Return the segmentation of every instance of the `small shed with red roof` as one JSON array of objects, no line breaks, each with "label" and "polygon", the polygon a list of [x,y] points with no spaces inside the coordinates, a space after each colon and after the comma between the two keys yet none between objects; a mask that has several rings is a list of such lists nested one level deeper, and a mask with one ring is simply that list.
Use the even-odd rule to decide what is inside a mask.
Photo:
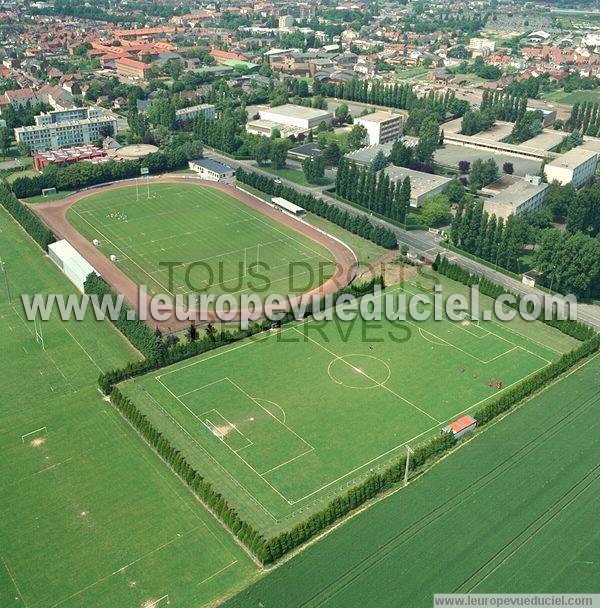
[{"label": "small shed with red roof", "polygon": [[449,433],[453,433],[455,440],[460,438],[467,433],[473,431],[477,425],[477,421],[472,416],[468,415],[464,415],[452,422],[447,426],[443,428],[443,431]]}]

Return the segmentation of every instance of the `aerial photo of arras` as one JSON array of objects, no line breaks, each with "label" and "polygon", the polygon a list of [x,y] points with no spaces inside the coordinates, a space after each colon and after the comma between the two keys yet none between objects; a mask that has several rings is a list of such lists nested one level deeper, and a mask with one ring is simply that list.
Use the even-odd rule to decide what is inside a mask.
[{"label": "aerial photo of arras", "polygon": [[0,608],[295,608],[600,607],[600,4],[593,0],[102,0],[0,0],[0,451]]}]

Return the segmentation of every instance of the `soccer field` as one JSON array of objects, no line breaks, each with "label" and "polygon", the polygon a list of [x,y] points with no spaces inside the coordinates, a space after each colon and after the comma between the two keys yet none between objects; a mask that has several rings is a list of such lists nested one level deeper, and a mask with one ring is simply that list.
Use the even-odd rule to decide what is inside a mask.
[{"label": "soccer field", "polygon": [[[321,284],[334,273],[333,256],[326,248],[218,189],[196,184],[166,183],[149,182],[150,199],[145,184],[109,190],[87,197],[73,205],[67,212],[68,221],[88,240],[99,239],[99,250],[106,256],[116,255],[118,267],[138,284],[146,284],[151,293],[182,294],[207,292],[217,295],[227,293],[237,295],[249,291],[262,295],[268,293],[302,293]],[[174,263],[171,282],[169,269],[165,264]],[[258,272],[267,279],[254,277]]]},{"label": "soccer field", "polygon": [[97,389],[97,375],[140,357],[108,323],[91,320],[63,322],[54,317],[37,328],[25,318],[19,297],[20,293],[70,293],[75,288],[4,212],[0,209],[0,255],[5,273],[0,272],[0,330],[2,334],[0,390],[2,394],[0,409],[0,605],[34,608],[99,608],[125,606],[198,606],[209,603],[243,584],[256,569],[249,557],[208,513],[101,396]]},{"label": "soccer field", "polygon": [[597,437],[600,432],[600,354],[556,382],[504,419],[498,422],[407,486],[359,515],[225,604],[226,608],[254,608],[258,605],[294,608],[360,608],[370,606],[381,608],[432,608],[434,593],[599,593],[598,545],[600,541],[597,510],[600,499],[600,472]]},{"label": "soccer field", "polygon": [[[275,532],[284,529],[371,470],[378,469],[404,453],[406,444],[413,446],[437,433],[441,427],[461,414],[471,411],[574,347],[575,341],[544,325],[516,321],[510,324],[470,321],[430,320],[426,322],[321,322],[313,320],[285,327],[281,332],[252,339],[123,384],[123,390],[217,487],[260,529]],[[390,290],[394,294],[401,289],[410,294],[433,287],[433,277]],[[444,279],[445,293],[459,292],[464,288]]]}]

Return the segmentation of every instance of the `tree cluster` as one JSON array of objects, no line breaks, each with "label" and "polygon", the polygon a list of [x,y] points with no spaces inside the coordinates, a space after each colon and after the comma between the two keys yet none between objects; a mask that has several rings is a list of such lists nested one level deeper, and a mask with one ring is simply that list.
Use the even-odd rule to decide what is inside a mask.
[{"label": "tree cluster", "polygon": [[401,223],[406,222],[406,216],[410,203],[410,179],[406,177],[404,181],[392,182],[385,171],[374,172],[370,167],[361,167],[343,158],[339,165],[336,180],[336,192],[340,197],[357,204],[380,215]]},{"label": "tree cluster", "polygon": [[571,131],[578,130],[582,133],[591,136],[600,136],[600,102],[584,102],[582,103],[575,103],[572,108],[571,115],[565,125],[565,130]]}]

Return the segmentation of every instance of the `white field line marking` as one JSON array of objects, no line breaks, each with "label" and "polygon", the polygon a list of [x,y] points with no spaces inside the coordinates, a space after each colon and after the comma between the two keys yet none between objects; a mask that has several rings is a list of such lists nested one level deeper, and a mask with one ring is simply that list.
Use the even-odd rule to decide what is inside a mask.
[{"label": "white field line marking", "polygon": [[148,557],[160,551],[170,545],[182,539],[200,528],[200,525],[191,530],[164,543],[111,573],[99,579],[93,583],[83,588],[71,595],[52,605],[50,608],[54,608],[73,598],[78,596],[115,575],[125,571],[125,570]]},{"label": "white field line marking", "polygon": [[[379,384],[384,389],[423,414],[432,420],[439,424],[441,422],[418,406],[400,395],[391,389],[383,383],[379,383],[373,378],[361,370],[361,374],[375,384]],[[352,369],[356,372],[356,368],[341,357],[312,338],[304,334],[295,328],[294,329],[295,331],[309,340]]]},{"label": "white field line marking", "polygon": [[67,328],[65,323],[60,323],[63,328],[75,342],[79,347],[96,367],[99,371],[103,373],[104,371],[98,364],[96,361],[68,329]]},{"label": "white field line marking", "polygon": [[[157,280],[148,272],[134,260],[129,256],[116,244],[96,227],[94,226],[83,217],[80,214],[74,207],[71,208],[76,215],[77,215],[105,240],[121,253],[121,254],[146,275],[161,287],[165,292],[173,297],[176,296],[165,286]],[[139,256],[138,252],[133,249],[132,250]]]},{"label": "white field line marking", "polygon": [[[61,368],[50,354],[48,350],[44,349],[43,351],[44,355],[48,358],[70,388],[73,393],[77,392],[70,381],[66,377]],[[17,317],[21,320],[25,327],[32,337],[36,337],[34,333],[28,325],[24,318],[23,319],[13,304],[12,306],[13,310]]]},{"label": "white field line marking", "polygon": [[[177,396],[178,398],[182,398],[189,395],[214,385],[221,382],[226,381],[226,378],[222,378],[206,384],[199,387],[178,395]],[[157,376],[156,375],[155,379],[159,380],[160,376]]]},{"label": "white field line marking", "polygon": [[2,557],[2,561],[7,572],[17,592],[19,597],[23,603],[24,606],[27,607],[27,604],[17,583],[15,579],[4,558],[5,557]]},{"label": "white field line marking", "polygon": [[[150,466],[156,474],[159,481],[189,512],[206,530],[222,548],[228,554],[233,557],[230,548],[227,547],[224,540],[218,536],[202,518],[197,509],[193,508],[180,493],[175,490],[175,486],[171,483],[172,477],[172,472],[160,462],[158,467],[155,458],[150,458],[146,448],[143,443],[139,442],[136,437],[128,433],[119,424],[117,415],[109,415],[109,419],[111,420],[123,437],[125,437],[134,448],[140,455]],[[206,509],[206,513],[215,521],[217,525],[224,529],[229,533],[231,533],[213,513]],[[125,424],[136,432],[127,421],[121,421]],[[107,413],[113,413],[112,410],[107,410]]]},{"label": "white field line marking", "polygon": [[258,406],[274,420],[295,436],[309,448],[315,448],[307,441],[292,429],[284,422],[280,420],[269,410],[260,404],[259,401],[250,395],[236,383],[228,377],[226,379],[239,391]]},{"label": "white field line marking", "polygon": [[229,478],[232,483],[246,493],[251,500],[255,502],[258,507],[276,523],[280,522],[256,497],[215,458],[211,455],[199,441],[169,412],[149,393],[144,389],[142,389],[153,402],[156,407],[174,424],[193,442],[206,458],[212,461],[213,465],[219,469],[223,474]]},{"label": "white field line marking", "polygon": [[211,409],[199,415],[205,420],[201,420],[202,424],[214,435],[225,444],[227,444],[227,437],[218,435],[217,425],[207,416],[213,412],[222,418],[222,419],[229,427],[240,435],[247,442],[246,445],[236,449],[230,448],[235,452],[252,446],[255,444],[240,431],[236,425],[232,423],[216,409]]},{"label": "white field line marking", "polygon": [[[231,447],[225,444],[240,460],[245,463],[248,468],[258,476],[266,484],[283,499],[286,503],[291,504],[289,500],[270,483],[265,479],[261,476],[262,475],[240,455],[235,452]],[[155,378],[167,392],[175,399],[195,418],[200,422],[201,422],[200,418],[180,399],[165,385],[159,377]]]},{"label": "white field line marking", "polygon": [[315,451],[315,448],[311,448],[306,451],[286,461],[275,466],[268,470],[261,473],[261,475],[265,475],[282,467],[306,455]]},{"label": "white field line marking", "polygon": [[197,587],[211,580],[222,573],[229,568],[239,562],[238,561],[237,559],[221,569],[210,576],[197,583]]}]

